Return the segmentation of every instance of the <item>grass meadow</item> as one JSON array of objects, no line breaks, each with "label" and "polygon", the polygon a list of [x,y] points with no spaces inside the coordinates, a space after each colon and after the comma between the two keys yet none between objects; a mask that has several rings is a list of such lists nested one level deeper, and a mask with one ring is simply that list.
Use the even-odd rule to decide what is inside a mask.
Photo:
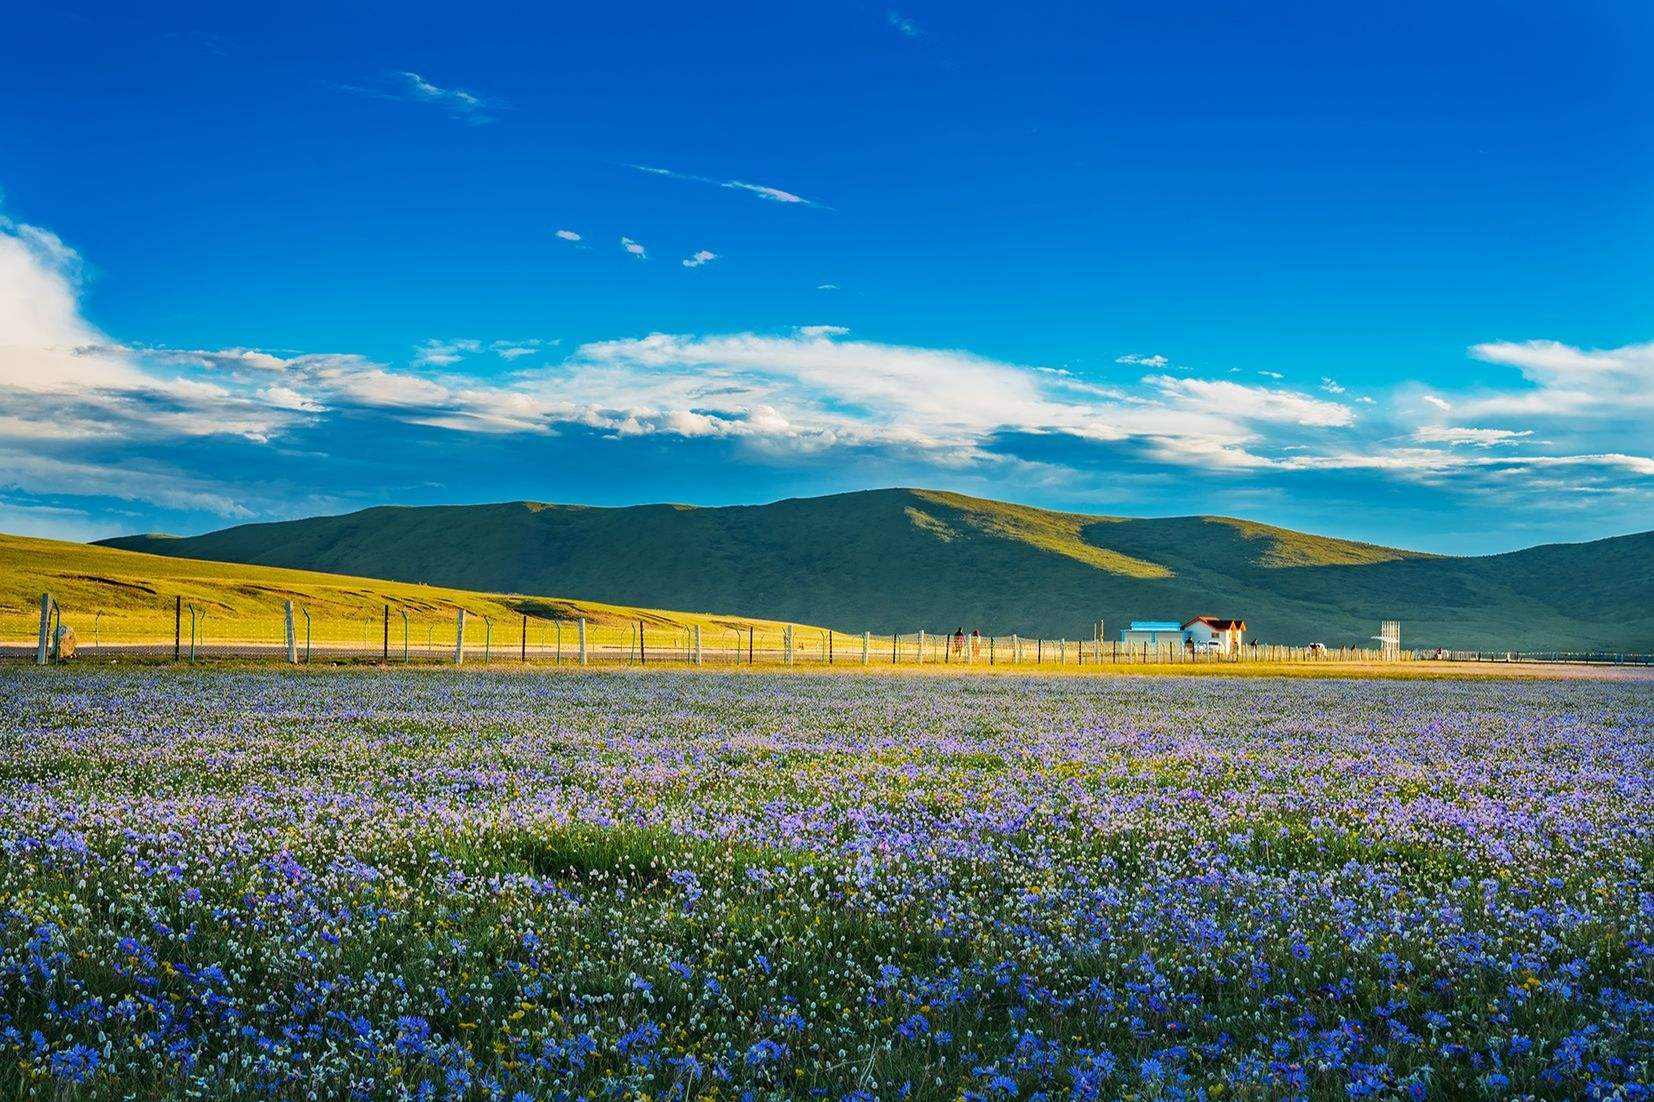
[{"label": "grass meadow", "polygon": [[1654,694],[1648,682],[1438,679],[843,676],[380,670],[80,668],[0,670],[0,1097],[53,1099],[922,1100],[1647,1098],[1654,1067]]}]

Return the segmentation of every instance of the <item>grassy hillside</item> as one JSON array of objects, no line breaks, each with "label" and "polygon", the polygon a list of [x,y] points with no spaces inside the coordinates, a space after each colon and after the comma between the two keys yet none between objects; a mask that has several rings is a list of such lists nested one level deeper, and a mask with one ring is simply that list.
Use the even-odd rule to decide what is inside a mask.
[{"label": "grassy hillside", "polygon": [[482,592],[268,566],[201,561],[57,541],[0,535],[0,640],[27,640],[37,632],[39,594],[50,590],[85,643],[91,641],[95,616],[98,631],[108,640],[172,639],[176,599],[195,605],[207,616],[211,636],[250,639],[279,638],[283,602],[290,600],[311,612],[320,639],[341,639],[367,625],[376,642],[385,606],[408,611],[415,622],[440,624],[451,641],[454,616],[461,607],[474,619],[493,618],[516,639],[521,616],[571,620],[584,617],[593,628],[629,629],[641,619],[649,630],[675,631],[699,625],[706,631],[775,630],[782,625],[751,618],[665,611],[579,600]]},{"label": "grassy hillside", "polygon": [[1401,619],[1406,645],[1526,649],[1654,649],[1654,533],[1477,558],[1442,557],[1328,538],[1222,517],[1136,519],[1053,512],[948,493],[894,489],[726,508],[657,505],[610,509],[532,503],[371,509],[345,516],[241,526],[190,538],[135,536],[106,543],[163,554],[372,575],[491,591],[568,593],[596,601],[655,607],[718,608],[745,615],[812,621],[848,631],[951,630],[960,624],[992,632],[1080,636],[1100,617],[1112,632],[1129,619],[1240,616],[1264,642],[1368,642],[1383,618]]}]

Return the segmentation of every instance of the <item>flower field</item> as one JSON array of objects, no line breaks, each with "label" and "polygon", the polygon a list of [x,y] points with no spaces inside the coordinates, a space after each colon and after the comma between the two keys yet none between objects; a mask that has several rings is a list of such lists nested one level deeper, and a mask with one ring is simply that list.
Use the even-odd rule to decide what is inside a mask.
[{"label": "flower field", "polygon": [[1654,684],[1633,682],[805,676],[232,671],[0,670],[0,1096],[53,1099],[1048,1099],[1649,1098],[1654,1062]]}]

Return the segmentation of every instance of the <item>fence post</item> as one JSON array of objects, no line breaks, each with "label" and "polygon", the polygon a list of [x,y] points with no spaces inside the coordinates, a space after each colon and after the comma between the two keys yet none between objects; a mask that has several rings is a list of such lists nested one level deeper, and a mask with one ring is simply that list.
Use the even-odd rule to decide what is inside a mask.
[{"label": "fence post", "polygon": [[527,624],[527,616],[523,613],[522,620],[522,631],[520,655],[520,660],[526,664]]},{"label": "fence post", "polygon": [[463,665],[465,640],[464,638],[466,615],[465,609],[461,608],[457,611],[456,622],[456,638],[454,656],[454,665]]},{"label": "fence post", "polygon": [[794,652],[794,637],[792,625],[788,624],[784,629],[785,655],[785,664],[790,667],[793,664]]},{"label": "fence post", "polygon": [[42,592],[40,602],[40,611],[37,652],[37,665],[43,666],[48,664],[48,639],[50,632],[50,610],[53,603],[49,593]]},{"label": "fence post", "polygon": [[293,602],[289,600],[284,602],[284,629],[286,656],[287,664],[297,664],[297,655],[294,610]]},{"label": "fence post", "polygon": [[925,631],[922,628],[918,633],[918,664],[922,665],[924,661]]},{"label": "fence post", "polygon": [[1014,633],[1011,637],[1011,664],[1020,664],[1020,639],[1018,635]]},{"label": "fence post", "polygon": [[484,616],[485,624],[485,648],[484,661],[486,665],[491,663],[491,634],[492,622],[491,617]]},{"label": "fence post", "polygon": [[579,664],[583,667],[588,664],[587,637],[587,624],[585,618],[580,618],[578,624]]},{"label": "fence post", "polygon": [[387,602],[383,607],[382,642],[382,662],[388,662],[389,648],[389,616],[390,608]]},{"label": "fence post", "polygon": [[639,652],[640,665],[647,665],[645,637],[644,638],[645,626],[644,621],[640,619],[638,622],[638,630]]},{"label": "fence post", "polygon": [[1066,664],[1066,638],[1059,640],[1059,656],[1058,665]]},{"label": "fence post", "polygon": [[409,627],[408,615],[405,609],[398,609],[403,621],[404,631],[404,641],[403,652],[404,664],[407,664],[410,660]]},{"label": "fence post", "polygon": [[175,598],[175,632],[174,661],[178,661],[181,656],[181,633],[182,603],[181,594]]},{"label": "fence post", "polygon": [[695,624],[693,631],[694,665],[698,667],[703,664],[702,639],[702,630],[701,625]]},{"label": "fence post", "polygon": [[871,635],[870,631],[864,631],[862,642],[862,664],[864,667],[869,665],[870,659],[870,641]]}]

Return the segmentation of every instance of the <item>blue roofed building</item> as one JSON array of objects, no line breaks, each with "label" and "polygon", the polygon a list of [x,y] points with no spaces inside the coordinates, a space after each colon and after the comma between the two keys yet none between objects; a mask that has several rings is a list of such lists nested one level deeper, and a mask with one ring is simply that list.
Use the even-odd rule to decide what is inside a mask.
[{"label": "blue roofed building", "polygon": [[1179,621],[1143,620],[1134,620],[1120,632],[1120,644],[1125,645],[1136,646],[1144,644],[1154,646],[1183,643],[1185,638],[1182,625]]}]

